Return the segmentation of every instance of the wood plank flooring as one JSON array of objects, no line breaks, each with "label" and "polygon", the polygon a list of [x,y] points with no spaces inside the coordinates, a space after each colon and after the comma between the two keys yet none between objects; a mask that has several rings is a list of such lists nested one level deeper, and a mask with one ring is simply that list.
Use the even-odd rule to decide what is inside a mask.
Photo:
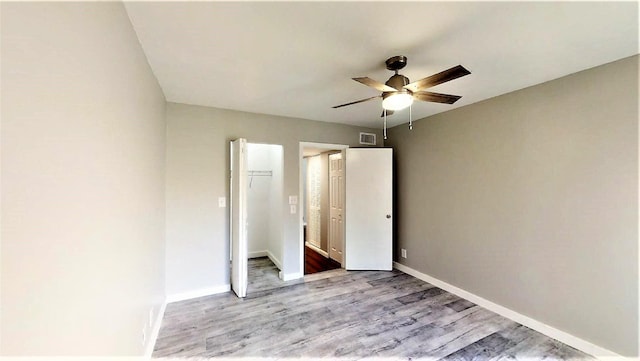
[{"label": "wood plank flooring", "polygon": [[324,256],[313,249],[311,247],[305,246],[304,253],[305,260],[304,271],[304,275],[320,272],[341,268],[340,263],[330,258]]},{"label": "wood plank flooring", "polygon": [[153,354],[153,358],[207,359],[268,358],[272,360],[290,358],[318,358],[348,360],[373,359],[413,360],[424,359],[467,360],[544,359],[573,360],[592,359],[588,355],[480,307],[472,303],[399,271],[384,272],[372,271],[347,271],[340,269],[309,275],[300,280],[285,282],[273,279],[274,272],[277,279],[277,268],[263,259],[249,261],[254,273],[246,299],[238,299],[232,292],[168,304]]},{"label": "wood plank flooring", "polygon": [[250,295],[256,292],[267,290],[271,290],[296,284],[304,282],[304,280],[298,279],[285,282],[279,278],[279,270],[275,264],[267,257],[261,257],[257,258],[249,259],[248,266],[248,283],[247,294]]}]

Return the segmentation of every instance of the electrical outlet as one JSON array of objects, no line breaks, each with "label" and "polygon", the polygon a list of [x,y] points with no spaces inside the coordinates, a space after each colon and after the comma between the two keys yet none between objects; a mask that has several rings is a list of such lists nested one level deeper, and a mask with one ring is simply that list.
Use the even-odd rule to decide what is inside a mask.
[{"label": "electrical outlet", "polygon": [[407,258],[407,250],[403,248],[401,250],[401,257],[403,258]]},{"label": "electrical outlet", "polygon": [[219,197],[218,200],[218,206],[221,208],[225,208],[226,206],[226,198],[224,197]]}]

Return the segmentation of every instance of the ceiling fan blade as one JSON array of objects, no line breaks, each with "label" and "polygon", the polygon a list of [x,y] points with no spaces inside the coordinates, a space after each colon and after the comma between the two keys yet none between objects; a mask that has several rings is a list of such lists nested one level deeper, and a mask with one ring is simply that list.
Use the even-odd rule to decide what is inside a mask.
[{"label": "ceiling fan blade", "polygon": [[372,97],[364,99],[363,99],[348,103],[335,106],[331,107],[335,109],[338,108],[355,104],[359,103],[364,102],[375,99],[380,97],[379,95],[377,96]]},{"label": "ceiling fan blade", "polygon": [[421,92],[414,92],[413,94],[414,98],[419,100],[431,102],[443,103],[448,104],[453,104],[462,97],[460,96],[452,95],[436,93],[432,92],[425,91]]},{"label": "ceiling fan blade", "polygon": [[[387,116],[390,116],[394,114],[394,111],[392,110],[386,110]],[[382,117],[384,117],[385,113],[385,110],[383,110],[381,116]]]},{"label": "ceiling fan blade", "polygon": [[351,78],[354,80],[368,86],[378,90],[382,92],[394,92],[398,90],[394,88],[367,77],[360,77],[358,78]]},{"label": "ceiling fan blade", "polygon": [[406,85],[404,88],[414,92],[453,80],[471,73],[467,69],[460,65],[456,66],[441,72]]}]

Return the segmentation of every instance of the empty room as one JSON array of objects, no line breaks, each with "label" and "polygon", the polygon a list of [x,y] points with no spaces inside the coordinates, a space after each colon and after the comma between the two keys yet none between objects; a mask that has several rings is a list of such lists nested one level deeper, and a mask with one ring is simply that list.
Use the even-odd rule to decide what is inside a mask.
[{"label": "empty room", "polygon": [[0,2],[0,357],[81,357],[177,359],[479,360],[500,359],[537,360],[630,359],[640,357],[639,136],[639,2],[232,2],[196,1]]}]

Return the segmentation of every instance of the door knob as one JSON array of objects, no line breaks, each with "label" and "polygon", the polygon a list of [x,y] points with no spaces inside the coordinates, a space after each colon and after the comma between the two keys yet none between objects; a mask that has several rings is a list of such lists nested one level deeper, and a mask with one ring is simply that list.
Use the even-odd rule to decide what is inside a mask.
[{"label": "door knob", "polygon": [[389,215],[388,213],[386,216],[387,219],[390,219],[391,217],[390,213]]}]

